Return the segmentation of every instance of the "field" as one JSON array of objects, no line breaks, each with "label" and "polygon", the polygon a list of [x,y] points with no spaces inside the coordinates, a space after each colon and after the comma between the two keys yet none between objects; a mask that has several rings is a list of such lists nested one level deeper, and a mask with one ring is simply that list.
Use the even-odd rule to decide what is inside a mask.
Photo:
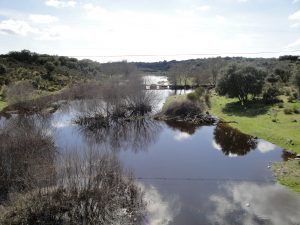
[{"label": "field", "polygon": [[288,103],[286,97],[280,97],[285,102],[280,105],[267,106],[263,104],[252,104],[247,107],[244,107],[237,103],[237,99],[232,99],[215,95],[211,98],[212,106],[210,113],[226,121],[232,121],[231,126],[237,128],[244,133],[264,139],[285,149],[298,153],[300,153],[300,114],[298,114],[293,111],[289,115],[284,113],[284,109],[300,109],[300,103]]}]

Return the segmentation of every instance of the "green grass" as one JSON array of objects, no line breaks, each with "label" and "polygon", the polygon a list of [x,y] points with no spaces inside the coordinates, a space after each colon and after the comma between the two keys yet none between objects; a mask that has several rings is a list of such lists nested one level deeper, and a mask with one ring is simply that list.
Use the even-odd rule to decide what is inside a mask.
[{"label": "green grass", "polygon": [[300,173],[299,175],[300,167],[300,160],[289,160],[291,161],[275,163],[272,165],[272,169],[279,182],[283,185],[287,186],[288,187],[294,191],[298,193],[300,193]]},{"label": "green grass", "polygon": [[7,105],[8,104],[4,101],[0,100],[0,111],[2,111]]},{"label": "green grass", "polygon": [[162,112],[166,112],[165,111],[169,106],[171,103],[176,102],[182,102],[186,100],[187,99],[187,95],[185,94],[183,95],[177,95],[169,96],[166,100],[163,106],[162,111]]},{"label": "green grass", "polygon": [[[226,121],[234,121],[238,123],[232,123],[231,126],[236,128],[245,133],[264,139],[285,149],[300,153],[300,114],[293,113],[288,115],[284,113],[284,109],[300,109],[300,103],[291,103],[287,102],[287,97],[283,96],[280,98],[284,101],[283,108],[278,105],[268,106],[258,103],[244,107],[237,103],[237,99],[232,99],[215,95],[211,98],[212,106],[210,113]],[[274,163],[272,168],[279,183],[288,187],[294,191],[300,193],[300,167],[299,160],[289,160],[291,161]]]},{"label": "green grass", "polygon": [[[211,99],[212,105],[210,113],[226,121],[234,121],[238,123],[232,123],[231,126],[237,128],[242,132],[248,134],[264,139],[285,149],[300,153],[300,114],[294,114],[288,115],[284,114],[284,109],[285,108],[293,108],[295,107],[300,109],[300,103],[288,103],[286,97],[281,97],[284,101],[284,107],[280,109],[277,105],[267,106],[257,103],[246,108],[237,104],[237,99],[231,99],[214,95]],[[273,122],[273,121],[277,113],[277,122]]]}]

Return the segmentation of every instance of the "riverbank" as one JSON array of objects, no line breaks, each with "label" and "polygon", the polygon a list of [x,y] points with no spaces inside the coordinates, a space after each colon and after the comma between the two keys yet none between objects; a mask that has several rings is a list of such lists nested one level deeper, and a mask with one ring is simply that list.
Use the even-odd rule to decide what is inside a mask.
[{"label": "riverbank", "polygon": [[[238,100],[214,95],[211,99],[212,106],[210,112],[213,115],[217,116],[223,120],[233,122],[229,125],[238,129],[244,133],[266,140],[285,149],[300,154],[300,123],[300,114],[290,113],[292,114],[285,114],[285,109],[300,108],[300,103],[289,103],[285,97],[281,97],[283,103],[278,105],[270,106],[255,104],[242,109],[242,107],[235,104]],[[273,172],[279,183],[286,186],[295,192],[300,193],[300,160],[290,160],[285,162],[277,162],[272,165]]]},{"label": "riverbank", "polygon": [[212,125],[216,123],[218,119],[214,117],[204,111],[200,103],[198,102],[193,102],[187,99],[187,95],[180,95],[178,96],[174,95],[176,96],[171,96],[167,98],[160,113],[156,114],[154,118],[157,120],[164,121],[170,121],[183,122],[196,125]]},{"label": "riverbank", "polygon": [[270,106],[259,104],[250,105],[246,108],[236,104],[237,100],[214,95],[211,99],[212,106],[210,110],[210,113],[226,121],[232,121],[231,126],[238,129],[242,132],[263,139],[281,147],[284,149],[298,153],[300,153],[300,114],[285,114],[284,110],[288,108],[300,108],[300,103],[288,103],[286,98],[282,97],[283,103],[280,107],[278,105]]},{"label": "riverbank", "polygon": [[[210,114],[230,123],[230,126],[236,128],[242,132],[265,140],[277,145],[284,149],[300,154],[300,139],[299,141],[300,133],[300,114],[293,113],[291,114],[285,114],[284,109],[296,108],[300,107],[300,103],[289,103],[285,97],[281,97],[283,101],[281,105],[267,106],[259,103],[243,108],[237,104],[237,99],[232,99],[215,95],[211,96],[211,107],[209,111]],[[300,193],[300,167],[299,160],[292,160],[285,162],[280,162],[274,163],[272,168],[276,177],[279,182],[294,191]],[[169,96],[163,107],[163,111],[167,109],[173,102],[182,102],[187,99],[187,95],[183,95],[179,96]]]},{"label": "riverbank", "polygon": [[7,105],[8,104],[4,101],[1,101],[0,99],[0,113]]}]

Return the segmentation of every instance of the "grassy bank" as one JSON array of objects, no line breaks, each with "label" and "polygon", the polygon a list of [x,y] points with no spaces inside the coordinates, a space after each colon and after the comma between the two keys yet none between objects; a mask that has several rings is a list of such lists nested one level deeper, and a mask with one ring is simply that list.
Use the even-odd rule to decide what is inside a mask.
[{"label": "grassy bank", "polygon": [[300,169],[300,161],[298,160],[289,160],[291,161],[276,163],[274,163],[272,168],[275,175],[280,183],[288,187],[294,191],[300,193],[300,177],[299,173]]},{"label": "grassy bank", "polygon": [[[294,111],[290,114],[283,113],[288,109],[300,109],[300,102],[290,103],[288,102],[286,97],[282,96],[283,104],[271,105],[267,105],[259,103],[249,105],[248,107],[244,107],[237,103],[238,99],[232,99],[215,95],[211,96],[211,105],[210,114],[214,115],[226,121],[232,121],[231,126],[238,129],[242,132],[266,140],[283,148],[300,154],[300,114],[295,113]],[[272,167],[275,175],[280,183],[288,187],[294,191],[300,193],[300,167],[299,160],[289,160],[291,161],[274,163]],[[183,101],[187,98],[185,94],[180,96],[170,96],[166,101],[163,110],[165,110],[173,101]]]},{"label": "grassy bank", "polygon": [[[226,121],[232,121],[231,126],[240,130],[242,132],[266,140],[283,148],[300,154],[300,114],[293,113],[291,114],[285,114],[284,109],[292,109],[296,108],[300,109],[300,103],[288,103],[286,97],[281,97],[284,102],[280,107],[277,105],[267,105],[259,103],[251,105],[247,107],[240,106],[237,99],[233,99],[214,95],[211,98],[211,106],[210,113]],[[187,95],[180,95],[178,96],[172,96],[168,97],[163,107],[163,111],[174,101],[180,102],[185,100]],[[277,122],[273,122],[275,118]]]},{"label": "grassy bank", "polygon": [[0,111],[2,111],[7,105],[8,104],[4,101],[0,100]]},{"label": "grassy bank", "polygon": [[[237,122],[229,124],[238,129],[244,133],[261,138],[288,150],[298,153],[300,153],[300,114],[295,113],[287,114],[283,111],[300,108],[300,103],[288,103],[286,97],[280,97],[284,102],[283,104],[268,106],[259,103],[251,105],[246,108],[237,104],[237,99],[231,99],[214,95],[211,100],[212,102],[212,106],[210,113],[219,117],[227,121],[233,121]],[[272,167],[274,174],[279,182],[294,191],[300,193],[300,167],[299,160],[289,160],[291,161],[274,163]]]},{"label": "grassy bank", "polygon": [[169,96],[166,100],[163,106],[162,111],[163,112],[169,107],[171,103],[176,102],[182,102],[186,100],[187,99],[187,95],[185,94],[183,95],[177,95]]},{"label": "grassy bank", "polygon": [[[244,133],[264,139],[285,149],[300,153],[300,114],[285,114],[283,110],[287,109],[300,108],[300,103],[288,103],[286,97],[281,97],[284,102],[281,109],[278,105],[271,106],[267,106],[263,104],[253,104],[246,108],[237,104],[237,99],[232,99],[215,95],[211,98],[212,106],[210,113],[223,119],[226,121],[234,121],[237,123],[231,123],[231,126],[237,128]],[[277,122],[274,122],[275,118]]]}]

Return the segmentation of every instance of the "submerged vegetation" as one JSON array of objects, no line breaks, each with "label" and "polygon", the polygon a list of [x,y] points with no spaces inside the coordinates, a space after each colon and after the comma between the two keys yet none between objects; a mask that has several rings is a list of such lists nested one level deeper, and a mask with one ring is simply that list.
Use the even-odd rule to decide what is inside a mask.
[{"label": "submerged vegetation", "polygon": [[[154,63],[135,63],[119,62],[102,64],[88,60],[79,60],[71,58],[36,54],[25,50],[0,56],[0,108],[5,113],[14,115],[8,120],[2,120],[0,131],[0,224],[22,225],[27,224],[39,225],[54,224],[58,225],[69,224],[141,224],[145,218],[145,203],[142,190],[138,186],[132,174],[124,169],[115,154],[122,149],[131,149],[135,152],[146,151],[151,143],[155,142],[161,130],[161,124],[152,118],[165,121],[168,126],[186,133],[180,138],[187,138],[196,131],[197,126],[217,123],[216,115],[220,120],[213,133],[213,146],[228,156],[243,156],[257,147],[257,136],[289,150],[300,153],[299,130],[300,115],[299,90],[299,63],[289,58],[269,59],[220,58]],[[77,111],[72,121],[82,136],[90,145],[85,148],[58,149],[52,136],[53,130],[49,123],[51,114],[63,105],[68,109],[68,103]],[[169,84],[175,87],[196,87],[190,94],[168,97],[160,113],[158,106],[158,97],[154,90],[146,90],[141,73],[147,71],[163,73],[168,76]],[[276,175],[281,183],[299,192],[299,162],[294,160],[281,163],[275,163],[273,167]]]},{"label": "submerged vegetation", "polygon": [[210,102],[208,95],[204,89],[199,86],[195,91],[189,94],[180,97],[174,96],[169,97],[165,103],[163,107],[161,112],[154,117],[159,120],[171,121],[186,122],[199,125],[209,124],[210,125],[215,123],[217,119],[205,112],[210,106]]},{"label": "submerged vegetation", "polygon": [[0,188],[1,192],[0,201],[0,224],[13,224],[17,225],[28,224],[92,224],[140,224],[144,214],[144,205],[142,197],[142,191],[137,187],[131,174],[125,171],[116,157],[97,148],[90,147],[85,149],[67,149],[59,155],[52,139],[51,132],[47,118],[18,117],[4,124],[0,131]]}]

